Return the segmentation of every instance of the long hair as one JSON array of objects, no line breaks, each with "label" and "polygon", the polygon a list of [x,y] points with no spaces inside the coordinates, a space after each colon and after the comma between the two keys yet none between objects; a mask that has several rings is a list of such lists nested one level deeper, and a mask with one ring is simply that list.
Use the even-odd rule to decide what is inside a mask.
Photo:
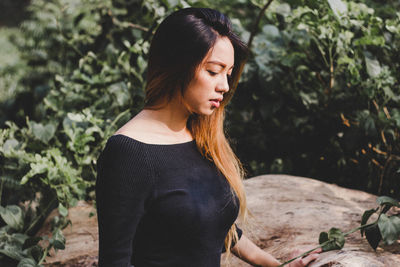
[{"label": "long hair", "polygon": [[[227,37],[233,45],[234,51],[234,66],[229,84],[229,90],[224,96],[221,106],[208,116],[195,114],[191,114],[187,123],[187,127],[191,132],[201,153],[214,163],[230,184],[232,196],[236,195],[239,200],[239,215],[243,220],[246,215],[246,199],[242,181],[244,174],[243,167],[231,148],[225,136],[224,129],[224,108],[233,95],[240,73],[240,69],[246,58],[248,52],[247,47],[233,31],[231,23],[227,17],[216,10],[205,8],[186,8],[177,11],[168,16],[159,26],[153,38],[150,48],[147,75],[147,82],[145,104],[145,109],[158,109],[162,101],[171,101],[174,96],[182,96],[195,74],[197,68],[210,50],[214,45],[219,37]],[[237,242],[238,237],[234,223],[225,240],[225,248],[229,255],[232,242]]]}]

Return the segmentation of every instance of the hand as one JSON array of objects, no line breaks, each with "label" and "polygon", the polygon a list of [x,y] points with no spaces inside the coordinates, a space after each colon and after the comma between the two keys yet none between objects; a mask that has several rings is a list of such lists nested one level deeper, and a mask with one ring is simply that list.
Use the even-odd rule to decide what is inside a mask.
[{"label": "hand", "polygon": [[[289,264],[288,267],[304,267],[308,265],[311,262],[317,259],[319,255],[318,254],[322,252],[322,249],[320,248],[314,251],[313,251],[306,256],[305,256],[294,261]],[[295,251],[291,253],[291,257],[289,258],[293,258],[303,253],[305,253],[299,250],[295,250]]]}]

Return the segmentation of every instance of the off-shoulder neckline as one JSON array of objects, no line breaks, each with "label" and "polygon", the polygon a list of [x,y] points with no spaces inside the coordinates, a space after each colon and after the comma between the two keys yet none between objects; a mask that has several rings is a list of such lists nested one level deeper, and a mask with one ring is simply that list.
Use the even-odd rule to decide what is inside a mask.
[{"label": "off-shoulder neckline", "polygon": [[114,138],[121,137],[125,139],[130,140],[130,141],[145,145],[150,146],[174,146],[185,145],[195,143],[195,139],[193,139],[193,140],[180,143],[164,144],[160,144],[146,143],[133,138],[123,134],[115,134],[110,137],[110,138]]}]

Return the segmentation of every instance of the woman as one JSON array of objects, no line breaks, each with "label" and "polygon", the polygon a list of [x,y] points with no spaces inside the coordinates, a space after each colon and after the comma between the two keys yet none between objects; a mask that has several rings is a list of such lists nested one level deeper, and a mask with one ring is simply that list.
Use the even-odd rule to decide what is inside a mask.
[{"label": "woman", "polygon": [[[221,254],[225,250],[256,266],[279,266],[279,262],[251,242],[234,223],[239,213],[243,219],[246,213],[246,201],[242,181],[243,172],[239,161],[232,151],[225,137],[223,128],[224,108],[233,93],[233,86],[239,77],[240,67],[247,55],[247,47],[233,32],[228,18],[215,10],[203,8],[186,8],[173,13],[161,23],[153,38],[149,54],[145,108],[110,137],[98,161],[98,177],[96,187],[99,230],[99,266],[128,266],[132,264],[137,267],[168,266],[219,267]],[[289,266],[304,266],[317,257],[313,254]]]}]

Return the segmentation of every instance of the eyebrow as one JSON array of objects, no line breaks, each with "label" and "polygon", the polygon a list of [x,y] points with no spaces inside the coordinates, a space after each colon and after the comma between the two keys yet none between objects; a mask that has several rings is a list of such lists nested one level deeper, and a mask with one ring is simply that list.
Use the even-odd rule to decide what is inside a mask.
[{"label": "eyebrow", "polygon": [[[210,64],[214,64],[219,65],[224,68],[227,66],[223,63],[219,61],[208,61],[205,63]],[[233,69],[234,65],[233,65],[228,69]]]}]

